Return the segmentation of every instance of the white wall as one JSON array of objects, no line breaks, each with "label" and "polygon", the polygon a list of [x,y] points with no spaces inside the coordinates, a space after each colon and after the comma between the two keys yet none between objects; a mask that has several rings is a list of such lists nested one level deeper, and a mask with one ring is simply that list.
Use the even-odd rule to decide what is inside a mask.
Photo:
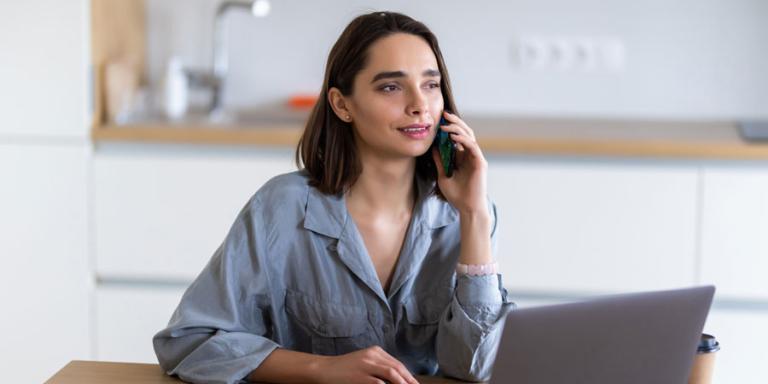
[{"label": "white wall", "polygon": [[41,383],[72,359],[89,359],[91,353],[89,296],[93,283],[89,272],[87,208],[88,164],[91,152],[87,136],[86,111],[87,1],[36,0],[36,1],[0,1],[0,155],[0,301],[2,305],[0,354],[3,382],[24,383]]},{"label": "white wall", "polygon": [[[354,16],[367,11],[385,9],[402,11],[426,23],[438,36],[451,74],[459,107],[466,113],[569,115],[710,119],[768,118],[768,50],[768,30],[765,26],[768,2],[757,0],[600,1],[596,0],[516,0],[440,1],[330,0],[326,1],[274,0],[271,15],[265,19],[253,19],[246,13],[229,15],[231,46],[231,82],[225,98],[229,106],[244,107],[280,101],[295,92],[318,92],[321,82],[327,53],[343,28]],[[149,27],[149,63],[152,77],[157,81],[170,54],[178,55],[191,66],[205,67],[210,65],[212,15],[219,0],[147,0]],[[530,72],[514,66],[513,43],[523,35],[555,36],[619,37],[626,45],[626,67],[622,73],[562,73],[555,71]]]}]

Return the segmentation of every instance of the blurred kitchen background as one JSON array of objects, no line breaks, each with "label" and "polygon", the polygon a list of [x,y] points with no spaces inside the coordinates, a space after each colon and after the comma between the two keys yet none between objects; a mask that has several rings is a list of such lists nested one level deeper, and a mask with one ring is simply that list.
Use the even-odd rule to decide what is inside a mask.
[{"label": "blurred kitchen background", "polygon": [[490,161],[489,189],[500,214],[498,256],[510,294],[522,307],[561,302],[602,294],[714,283],[719,288],[705,330],[721,340],[714,376],[717,383],[763,383],[768,308],[768,143],[760,140],[768,114],[768,2],[760,0],[630,0],[390,1],[356,0],[260,0],[255,8],[214,0],[9,0],[0,3],[0,298],[2,304],[0,358],[4,382],[42,382],[72,359],[155,362],[150,337],[165,325],[184,290],[212,255],[244,202],[271,176],[293,170],[292,151],[321,83],[327,54],[345,25],[357,15],[376,10],[401,11],[427,24],[439,38],[460,111],[475,129]]}]

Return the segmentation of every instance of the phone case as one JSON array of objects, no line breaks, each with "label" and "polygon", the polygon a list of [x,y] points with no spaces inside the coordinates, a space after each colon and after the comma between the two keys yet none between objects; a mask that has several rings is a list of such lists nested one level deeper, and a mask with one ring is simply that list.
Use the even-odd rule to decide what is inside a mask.
[{"label": "phone case", "polygon": [[442,117],[441,118],[439,124],[435,141],[438,148],[443,168],[447,177],[451,177],[455,168],[455,162],[456,144],[450,138],[450,134],[442,130],[440,127],[449,123]]}]

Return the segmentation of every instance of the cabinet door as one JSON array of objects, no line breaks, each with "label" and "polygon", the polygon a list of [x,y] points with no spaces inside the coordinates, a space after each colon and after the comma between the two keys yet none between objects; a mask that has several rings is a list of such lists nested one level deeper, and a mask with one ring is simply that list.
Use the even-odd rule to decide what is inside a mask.
[{"label": "cabinet door", "polygon": [[704,184],[702,224],[702,281],[714,284],[718,287],[718,297],[728,296],[749,299],[768,300],[768,165],[761,168],[744,166],[744,168],[709,168],[704,171]]},{"label": "cabinet door", "polygon": [[72,359],[91,359],[89,348],[89,309],[88,296],[91,282],[87,253],[87,165],[89,150],[85,145],[13,145],[0,143],[0,256],[2,263],[0,270],[0,327],[3,331],[0,353],[3,383],[43,382]]},{"label": "cabinet door", "polygon": [[697,184],[697,169],[652,163],[624,163],[612,164],[500,159],[491,159],[489,174],[489,192],[497,204],[499,223],[497,253],[506,285],[519,292],[600,293],[657,289],[689,285],[695,281],[695,235]]},{"label": "cabinet door", "polygon": [[95,294],[96,316],[95,322],[96,336],[96,356],[98,360],[149,363],[158,363],[153,349],[152,338],[155,334],[166,327],[184,292],[184,288],[178,287],[160,287],[132,285],[120,286],[102,286],[98,287]]},{"label": "cabinet door", "polygon": [[267,152],[258,155],[245,153],[177,153],[169,149],[170,153],[97,153],[94,162],[94,209],[97,273],[101,279],[155,279],[189,281],[197,275],[223,240],[239,211],[260,186],[273,176],[293,170],[290,151]]},{"label": "cabinet door", "polygon": [[28,1],[0,1],[0,46],[2,50],[2,63],[0,69],[0,103],[2,109],[0,134],[47,137],[52,136],[72,136],[86,138],[89,126],[86,121],[87,58],[90,53],[88,49],[90,36],[87,31],[89,1],[48,1],[44,2]]},{"label": "cabinet door", "polygon": [[768,360],[766,358],[765,347],[768,343],[768,335],[765,331],[765,327],[768,322],[768,310],[744,310],[715,308],[710,313],[703,332],[716,336],[722,348],[716,355],[714,373],[713,384],[727,384],[731,383],[748,384],[760,384],[765,383],[765,364]]}]

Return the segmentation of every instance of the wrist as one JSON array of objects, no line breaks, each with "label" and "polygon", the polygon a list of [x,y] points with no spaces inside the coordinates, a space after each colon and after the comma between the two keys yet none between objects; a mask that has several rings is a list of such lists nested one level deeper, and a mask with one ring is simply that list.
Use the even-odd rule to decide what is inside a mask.
[{"label": "wrist", "polygon": [[491,244],[492,220],[488,212],[482,212],[482,213],[460,216],[461,244],[459,263],[466,264],[485,264],[493,262]]},{"label": "wrist", "polygon": [[322,374],[328,371],[324,368],[331,356],[317,355],[312,354],[307,365],[305,380],[309,383],[321,383]]},{"label": "wrist", "polygon": [[478,276],[493,275],[498,273],[498,266],[497,262],[492,262],[480,264],[466,264],[459,262],[456,267],[456,271],[458,276],[466,275],[473,276]]},{"label": "wrist", "polygon": [[491,222],[491,216],[489,211],[486,206],[482,208],[468,208],[459,210],[459,216],[460,220],[465,221],[470,221],[477,222],[484,221]]},{"label": "wrist", "polygon": [[459,214],[460,225],[462,229],[462,233],[465,234],[473,233],[478,235],[490,237],[491,231],[492,219],[488,210],[474,210],[461,212]]}]

